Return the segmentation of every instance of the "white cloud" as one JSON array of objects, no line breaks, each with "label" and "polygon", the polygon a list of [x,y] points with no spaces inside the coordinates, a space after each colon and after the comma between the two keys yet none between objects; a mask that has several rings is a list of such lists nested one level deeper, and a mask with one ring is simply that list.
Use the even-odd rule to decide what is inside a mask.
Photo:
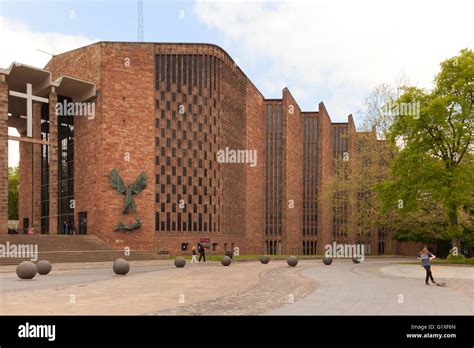
[{"label": "white cloud", "polygon": [[308,101],[307,96],[311,93],[310,103],[315,106],[321,98],[317,96],[324,90],[332,96],[325,103],[333,119],[341,122],[350,113],[355,113],[364,96],[377,84],[390,82],[403,72],[409,80],[421,87],[429,87],[443,60],[457,54],[460,49],[474,46],[473,24],[474,2],[470,0],[444,1],[372,0],[321,0],[310,2],[295,1],[289,2],[220,2],[198,1],[193,11],[200,21],[221,34],[224,43],[230,43],[233,51],[240,57],[241,66],[250,65],[257,61],[265,62],[267,66],[273,65],[255,80],[263,81],[259,86],[265,95],[275,92],[274,82],[284,80],[298,101]]},{"label": "white cloud", "polygon": [[[50,59],[50,55],[37,51],[39,49],[50,53],[57,54],[93,43],[99,40],[77,35],[68,35],[52,32],[35,32],[27,25],[23,23],[14,21],[0,16],[0,30],[1,34],[0,41],[1,48],[0,53],[0,67],[4,68],[8,68],[12,62],[19,62],[41,68],[43,68]],[[9,141],[9,166],[16,166],[19,162],[19,151],[18,142],[13,141]],[[16,131],[10,130],[10,135],[17,135]]]},{"label": "white cloud", "polygon": [[0,16],[0,30],[2,33],[0,40],[2,50],[0,50],[0,67],[7,68],[11,63],[15,61],[43,68],[50,59],[50,55],[37,51],[39,49],[49,53],[57,54],[90,44],[99,40],[79,35],[67,35],[55,32],[40,32],[34,31],[26,24],[8,19]]}]

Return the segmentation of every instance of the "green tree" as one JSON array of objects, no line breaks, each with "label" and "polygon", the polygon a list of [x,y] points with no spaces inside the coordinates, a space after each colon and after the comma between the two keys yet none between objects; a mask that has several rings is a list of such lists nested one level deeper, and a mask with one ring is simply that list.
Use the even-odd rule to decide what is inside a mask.
[{"label": "green tree", "polygon": [[474,158],[473,154],[474,128],[474,54],[472,50],[464,49],[460,54],[441,63],[441,70],[434,80],[434,88],[430,91],[408,86],[395,104],[390,105],[389,111],[394,111],[397,115],[390,129],[389,140],[392,145],[401,149],[391,164],[391,177],[379,186],[383,213],[394,214],[402,218],[419,214],[431,206],[439,207],[446,227],[441,234],[443,239],[451,240],[453,247],[458,247],[461,240],[472,240],[472,220],[467,207],[472,207],[474,198]]},{"label": "green tree", "polygon": [[[391,177],[390,165],[400,150],[396,146],[391,146],[388,139],[396,116],[392,113],[387,112],[387,105],[394,105],[404,92],[404,86],[407,82],[406,78],[401,76],[390,84],[377,85],[365,99],[362,108],[358,110],[361,131],[355,133],[355,152],[351,154],[350,158],[347,162],[340,156],[334,159],[334,169],[333,176],[324,182],[321,199],[327,204],[333,206],[333,213],[348,211],[346,219],[349,232],[355,237],[357,242],[362,242],[370,240],[370,234],[382,231],[390,238],[394,237],[400,240],[408,240],[422,242],[429,242],[440,239],[440,233],[446,229],[445,221],[439,216],[444,214],[436,202],[423,201],[418,211],[402,215],[392,211],[382,214],[381,209],[381,199],[377,189],[378,184]],[[348,209],[339,209],[344,206]]]},{"label": "green tree", "polygon": [[18,189],[19,179],[19,167],[9,167],[8,170],[8,220],[18,220],[19,216],[19,193]]}]

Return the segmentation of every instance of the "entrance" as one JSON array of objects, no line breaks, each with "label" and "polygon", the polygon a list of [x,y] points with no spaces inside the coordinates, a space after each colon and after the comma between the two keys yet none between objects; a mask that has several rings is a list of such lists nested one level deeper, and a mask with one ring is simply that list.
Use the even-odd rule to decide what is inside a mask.
[{"label": "entrance", "polygon": [[29,218],[24,218],[23,221],[23,234],[27,234],[28,233],[29,223]]},{"label": "entrance", "polygon": [[80,235],[84,235],[87,234],[87,212],[79,212],[78,215],[79,231],[78,231]]}]

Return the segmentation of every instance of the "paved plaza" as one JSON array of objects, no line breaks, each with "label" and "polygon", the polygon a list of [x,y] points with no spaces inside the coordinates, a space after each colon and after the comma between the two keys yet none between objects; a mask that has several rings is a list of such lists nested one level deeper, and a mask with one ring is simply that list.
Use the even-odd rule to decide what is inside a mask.
[{"label": "paved plaza", "polygon": [[435,280],[439,282],[446,280],[448,287],[426,286],[424,282],[425,270],[419,265],[396,264],[396,260],[369,259],[358,265],[346,260],[337,260],[329,267],[319,266],[309,267],[303,271],[302,275],[318,281],[320,285],[317,290],[299,302],[268,312],[265,314],[336,315],[353,315],[357,314],[372,315],[421,315],[425,314],[438,315],[463,315],[474,314],[474,267],[433,266],[432,270]]},{"label": "paved plaza", "polygon": [[433,275],[437,281],[447,281],[448,287],[428,286],[424,285],[424,270],[420,265],[400,264],[404,259],[374,258],[355,265],[349,260],[335,260],[331,266],[324,266],[320,260],[301,260],[296,268],[289,267],[285,261],[271,261],[267,266],[257,262],[234,262],[230,267],[224,267],[218,262],[208,262],[204,264],[186,264],[185,268],[179,269],[175,267],[172,260],[132,261],[130,274],[123,276],[114,275],[110,263],[55,264],[51,273],[46,276],[37,276],[32,280],[21,280],[17,278],[14,266],[0,266],[0,315],[68,315],[99,314],[118,315],[122,314],[139,315],[288,315],[321,315],[364,314],[386,315],[401,314],[474,314],[474,267],[433,266]]}]

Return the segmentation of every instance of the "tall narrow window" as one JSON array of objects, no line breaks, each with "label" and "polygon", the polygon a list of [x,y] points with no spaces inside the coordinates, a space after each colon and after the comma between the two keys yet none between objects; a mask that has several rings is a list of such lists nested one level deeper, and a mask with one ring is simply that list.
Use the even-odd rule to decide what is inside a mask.
[{"label": "tall narrow window", "polygon": [[[67,233],[71,228],[65,225],[74,225],[74,121],[75,117],[71,116],[58,116],[58,196],[58,230],[61,233]],[[58,96],[58,102],[62,104],[64,100],[71,102],[73,101],[69,98]]]},{"label": "tall narrow window", "polygon": [[171,57],[170,55],[166,55],[166,91],[168,91],[168,93],[171,89]]},{"label": "tall narrow window", "polygon": [[183,58],[183,84],[187,85],[187,69],[188,55],[184,55]]},{"label": "tall narrow window", "polygon": [[[41,210],[41,234],[49,233],[49,174],[49,145],[43,144],[41,146],[41,196],[40,200]],[[48,104],[43,104],[41,110],[41,140],[49,141],[49,108]]]},{"label": "tall narrow window", "polygon": [[177,81],[177,89],[178,93],[181,93],[181,89],[182,79],[181,81],[182,75],[182,55],[178,55],[178,60]]},{"label": "tall narrow window", "polygon": [[172,82],[173,84],[176,83],[176,55],[172,55],[171,66],[172,78]]}]

